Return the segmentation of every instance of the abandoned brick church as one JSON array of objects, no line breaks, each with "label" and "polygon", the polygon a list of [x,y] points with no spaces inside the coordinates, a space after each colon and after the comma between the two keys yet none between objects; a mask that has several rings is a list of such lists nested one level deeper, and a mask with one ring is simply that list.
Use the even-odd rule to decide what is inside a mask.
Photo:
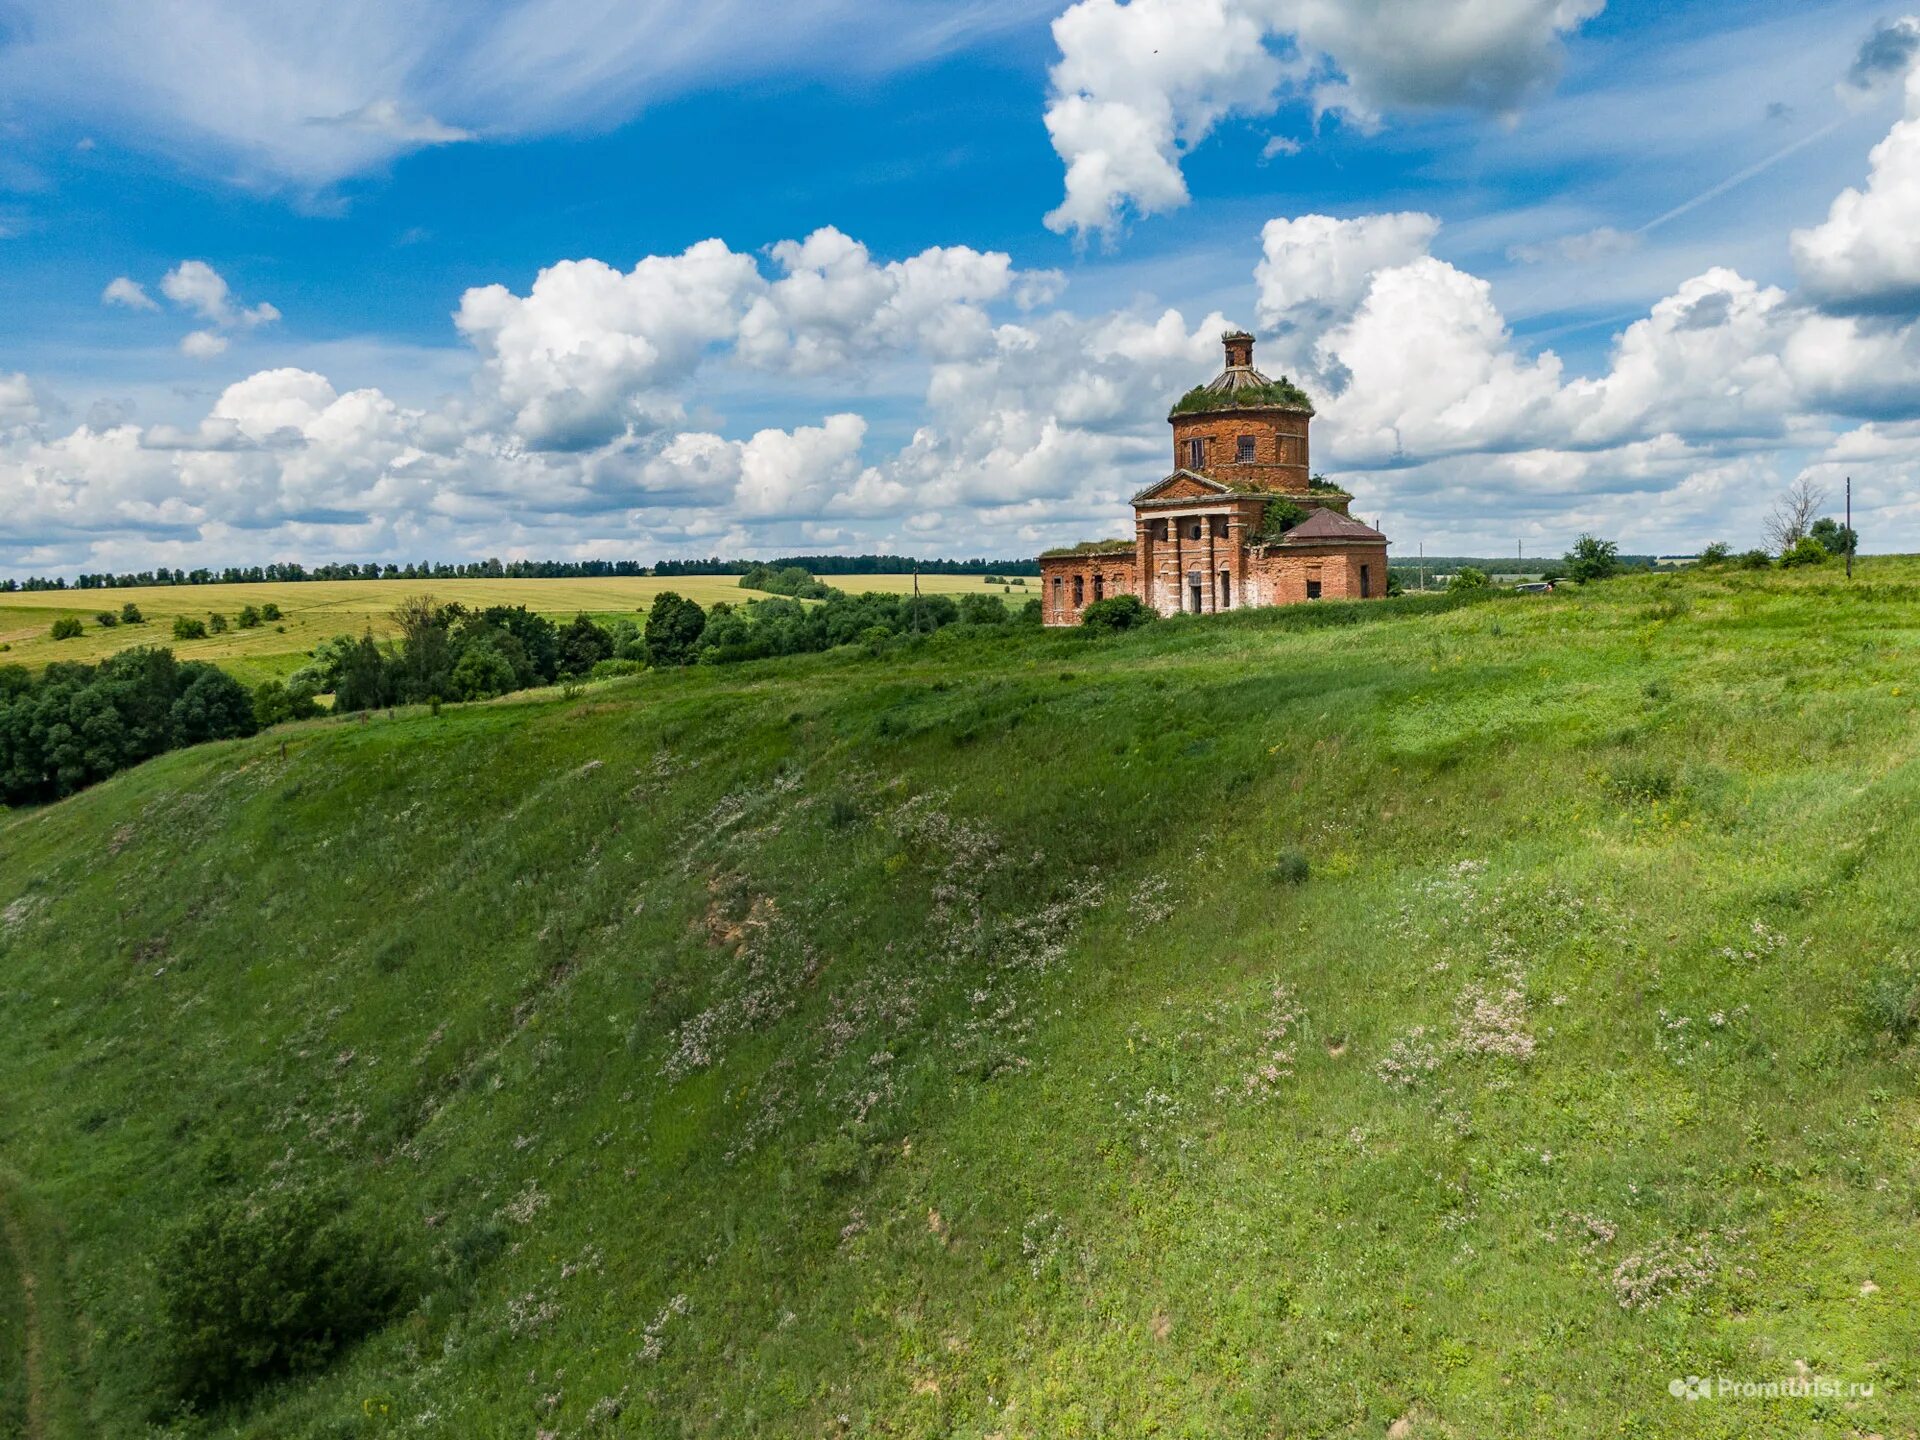
[{"label": "abandoned brick church", "polygon": [[1347,514],[1351,494],[1313,478],[1309,463],[1309,427],[1314,411],[1306,394],[1288,380],[1272,381],[1252,367],[1253,336],[1236,330],[1224,336],[1226,367],[1218,377],[1183,396],[1171,411],[1175,470],[1133,497],[1133,539],[1091,542],[1040,556],[1046,625],[1077,625],[1087,605],[1110,596],[1133,595],[1163,615],[1289,604],[1324,598],[1368,599],[1386,595],[1388,538]]}]

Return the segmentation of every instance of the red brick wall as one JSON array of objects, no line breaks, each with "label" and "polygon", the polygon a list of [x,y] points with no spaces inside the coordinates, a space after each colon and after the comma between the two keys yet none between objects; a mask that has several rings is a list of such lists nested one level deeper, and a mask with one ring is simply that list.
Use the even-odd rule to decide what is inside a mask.
[{"label": "red brick wall", "polygon": [[1362,599],[1364,566],[1367,598],[1383,598],[1386,594],[1387,548],[1383,544],[1364,546],[1335,546],[1293,549],[1274,547],[1251,560],[1252,603],[1267,605],[1299,603],[1309,599],[1308,582],[1316,579],[1320,583],[1319,599]]},{"label": "red brick wall", "polygon": [[1081,611],[1098,598],[1137,593],[1135,577],[1135,555],[1125,552],[1107,554],[1041,557],[1042,622],[1049,626],[1079,624]]},{"label": "red brick wall", "polygon": [[[1310,470],[1309,429],[1311,416],[1282,410],[1207,412],[1172,417],[1175,468],[1197,469],[1208,476],[1238,487],[1303,494],[1308,490]],[[1255,460],[1243,465],[1236,459],[1238,437],[1253,436]],[[1196,467],[1190,463],[1188,441],[1197,438],[1204,442],[1204,463]]]}]

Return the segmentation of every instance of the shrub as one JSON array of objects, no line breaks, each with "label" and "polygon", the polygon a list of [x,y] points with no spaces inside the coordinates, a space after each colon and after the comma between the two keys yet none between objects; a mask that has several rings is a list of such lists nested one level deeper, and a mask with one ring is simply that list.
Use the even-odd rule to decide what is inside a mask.
[{"label": "shrub", "polygon": [[1450,577],[1447,586],[1447,592],[1468,592],[1489,590],[1491,582],[1487,573],[1473,566],[1464,566]]},{"label": "shrub", "polygon": [[1157,618],[1156,613],[1135,596],[1120,595],[1093,602],[1082,611],[1082,626],[1091,631],[1115,632],[1128,630],[1148,624]]},{"label": "shrub", "polygon": [[131,625],[144,623],[144,616],[138,605],[132,602],[126,602],[120,609],[120,619],[122,623]]},{"label": "shrub", "polygon": [[215,612],[208,615],[207,628],[212,634],[221,634],[226,632],[229,627],[228,619],[224,614]]},{"label": "shrub", "polygon": [[338,1204],[306,1191],[216,1200],[177,1226],[164,1243],[155,1268],[161,1303],[161,1334],[169,1386],[178,1398],[194,1405],[216,1405],[246,1394],[267,1379],[321,1368],[343,1347],[377,1327],[401,1297],[403,1284],[372,1243],[347,1224]]},{"label": "shrub", "polygon": [[235,618],[235,623],[238,628],[245,629],[257,628],[262,622],[263,616],[259,608],[251,604],[246,604],[240,609]]},{"label": "shrub", "polygon": [[1566,555],[1565,561],[1568,577],[1580,583],[1611,578],[1620,572],[1617,542],[1599,539],[1590,534],[1582,534]]},{"label": "shrub", "polygon": [[1899,1044],[1906,1044],[1920,1027],[1920,982],[1907,968],[1888,966],[1876,973],[1869,982],[1863,998],[1865,1017],[1874,1030],[1888,1035]]},{"label": "shrub", "polygon": [[1742,553],[1736,557],[1734,562],[1739,568],[1747,570],[1761,570],[1771,568],[1772,558],[1766,550],[1755,548]]},{"label": "shrub", "polygon": [[283,618],[281,608],[275,602],[266,602],[260,606],[260,615],[263,621],[276,622]]},{"label": "shrub", "polygon": [[1296,848],[1288,848],[1279,852],[1273,867],[1273,877],[1281,884],[1296,885],[1305,883],[1310,875],[1310,863],[1306,853]]},{"label": "shrub", "polygon": [[205,639],[208,634],[207,623],[196,618],[185,616],[178,616],[173,619],[172,629],[173,637],[177,640],[186,640]]},{"label": "shrub", "polygon": [[62,640],[79,637],[83,632],[83,624],[78,617],[61,617],[52,623],[50,634],[53,640]]},{"label": "shrub", "polygon": [[1781,555],[1779,563],[1784,568],[1823,564],[1831,558],[1830,553],[1820,542],[1809,535],[1801,537]]},{"label": "shrub", "polygon": [[1709,544],[1702,549],[1698,557],[1697,564],[1702,567],[1718,566],[1727,563],[1732,557],[1731,547],[1725,542],[1716,541]]},{"label": "shrub", "polygon": [[1037,596],[1026,600],[1019,609],[1016,618],[1021,625],[1041,626],[1044,622],[1044,614],[1043,603]]},{"label": "shrub", "polygon": [[1006,605],[996,596],[988,594],[966,594],[959,601],[959,617],[963,623],[1004,625],[1010,618]]},{"label": "shrub", "polygon": [[116,628],[120,622],[120,615],[116,612],[108,610],[97,613],[95,617],[96,623],[102,628]]},{"label": "shrub", "polygon": [[287,721],[311,718],[321,712],[312,691],[299,683],[270,680],[256,687],[251,698],[256,724],[262,728]]}]

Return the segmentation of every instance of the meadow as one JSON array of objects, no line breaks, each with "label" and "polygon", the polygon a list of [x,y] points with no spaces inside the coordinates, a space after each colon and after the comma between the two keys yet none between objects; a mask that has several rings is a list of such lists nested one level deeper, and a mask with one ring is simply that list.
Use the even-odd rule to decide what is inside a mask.
[{"label": "meadow", "polygon": [[[1920,560],[1784,573],[1641,576],[1543,596],[1429,597],[1165,621],[1117,637],[956,626],[918,644],[640,676],[474,705],[310,722],[166,756],[0,826],[0,1422],[35,1440],[81,1437],[668,1436],[1868,1436],[1920,1428],[1920,923]],[[403,1290],[389,1321],[326,1366],[194,1413],[168,1391],[158,1256],[190,1213],[293,1191],[332,1192]],[[1777,1386],[1774,1395],[1684,1400],[1669,1388],[1687,1375]]]},{"label": "meadow", "polygon": [[[140,587],[85,591],[37,591],[0,594],[0,663],[18,663],[36,669],[56,660],[97,661],[132,645],[167,645],[181,659],[215,662],[249,685],[292,674],[318,642],[340,634],[389,636],[396,632],[389,614],[403,598],[424,593],[476,609],[497,605],[522,605],[563,622],[583,611],[602,621],[647,610],[657,594],[668,589],[706,606],[766,597],[741,587],[735,576],[691,576],[419,581],[391,580]],[[213,612],[232,618],[245,606],[279,605],[283,619],[246,630],[233,629],[199,640],[175,641],[171,626],[176,615],[205,620]],[[922,593],[997,593],[1014,602],[1039,591],[1031,577],[1027,589],[985,585],[979,576],[933,575],[920,577]],[[849,592],[911,592],[912,575],[830,576],[830,583]],[[146,623],[103,627],[94,620],[99,611],[117,611],[128,602],[137,605]],[[50,638],[53,621],[65,617],[81,620],[82,635],[61,641]]]}]

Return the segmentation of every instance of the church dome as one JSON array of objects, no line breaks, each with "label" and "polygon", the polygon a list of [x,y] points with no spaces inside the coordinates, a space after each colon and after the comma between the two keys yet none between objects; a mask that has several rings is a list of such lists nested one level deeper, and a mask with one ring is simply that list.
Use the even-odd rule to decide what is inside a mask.
[{"label": "church dome", "polygon": [[1253,336],[1245,331],[1229,331],[1222,337],[1226,355],[1226,366],[1216,378],[1187,392],[1174,405],[1168,417],[1228,410],[1257,409],[1294,411],[1309,416],[1316,412],[1307,394],[1286,376],[1274,381],[1252,366]]}]

